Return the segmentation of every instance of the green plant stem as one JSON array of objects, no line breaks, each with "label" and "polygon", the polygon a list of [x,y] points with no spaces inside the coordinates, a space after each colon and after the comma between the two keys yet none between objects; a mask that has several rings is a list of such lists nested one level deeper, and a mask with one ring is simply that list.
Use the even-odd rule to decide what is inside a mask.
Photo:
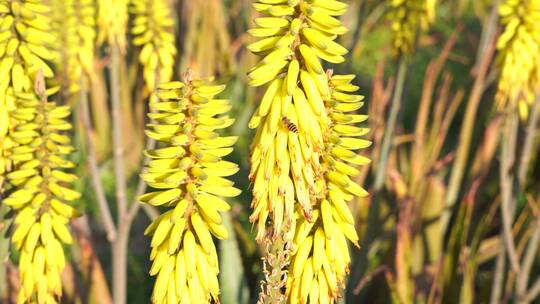
[{"label": "green plant stem", "polygon": [[459,194],[468,161],[470,147],[477,119],[478,108],[483,94],[486,75],[489,68],[494,51],[494,42],[496,38],[497,19],[497,5],[495,4],[487,23],[482,39],[486,43],[479,48],[484,50],[481,55],[477,60],[478,73],[473,85],[469,99],[464,119],[461,126],[457,151],[455,160],[453,164],[445,204],[445,209],[441,216],[441,233],[445,233],[452,213],[452,209],[455,204]]},{"label": "green plant stem", "polygon": [[291,245],[290,241],[291,237],[287,231],[291,231],[288,224],[275,238],[274,235],[273,229],[268,229],[266,237],[264,239],[265,255],[263,259],[264,263],[264,271],[265,279],[261,286],[262,290],[259,297],[258,304],[278,304],[286,302],[286,298],[284,292],[284,288],[286,285],[287,270],[290,259],[290,249]]},{"label": "green plant stem", "polygon": [[500,303],[501,296],[503,289],[503,284],[505,276],[506,262],[506,258],[505,247],[502,242],[500,243],[495,266],[494,275],[491,291],[490,298],[490,304],[496,304]]},{"label": "green plant stem", "polygon": [[[242,261],[242,256],[240,248],[241,239],[235,233],[231,233],[228,238],[219,242],[220,283],[220,300],[224,303],[248,304],[249,294],[249,289],[245,275],[245,270]],[[229,211],[222,214],[223,223],[227,230],[233,232],[234,228],[233,217]]]},{"label": "green plant stem", "polygon": [[122,215],[126,214],[127,208],[127,201],[126,196],[127,190],[125,172],[124,155],[125,151],[123,133],[122,134],[123,121],[123,117],[121,109],[120,79],[120,75],[119,71],[120,67],[120,53],[118,47],[111,45],[110,81],[113,126],[113,142],[114,148],[113,152],[115,175],[117,204],[118,208],[118,213]]},{"label": "green plant stem", "polygon": [[[357,262],[353,262],[354,268],[351,273],[349,289],[353,291],[355,285],[357,284],[368,270],[369,258],[369,251],[379,229],[379,198],[378,194],[384,185],[385,173],[394,130],[399,112],[402,94],[406,76],[407,62],[406,58],[400,56],[398,67],[396,82],[394,89],[394,94],[391,103],[391,107],[386,129],[384,134],[379,162],[375,179],[374,194],[370,203],[367,220],[366,231],[362,240],[361,248],[364,248],[360,252]],[[349,293],[347,300],[353,302],[362,302],[363,294],[358,294]]]},{"label": "green plant stem", "polygon": [[92,138],[92,132],[91,119],[88,101],[88,93],[84,80],[81,80],[81,86],[79,100],[82,120],[84,128],[84,135],[87,153],[87,160],[91,178],[96,197],[99,210],[104,227],[107,234],[107,238],[109,242],[113,242],[117,234],[116,230],[106,197],[104,188],[100,178],[99,170],[97,162],[95,150]]},{"label": "green plant stem", "polygon": [[6,214],[9,210],[8,206],[2,203],[2,193],[0,193],[0,257],[0,303],[7,299],[8,295],[5,293],[10,291],[7,287],[7,278],[6,274],[7,268],[6,268],[9,257],[9,244],[10,240],[7,233],[12,220],[7,218],[6,219]]},{"label": "green plant stem", "polygon": [[[527,303],[526,298],[527,289],[527,285],[529,280],[532,267],[533,267],[537,252],[540,245],[540,213],[535,220],[531,224],[533,227],[533,234],[529,240],[528,244],[523,260],[522,267],[522,271],[518,274],[516,284],[516,293],[520,299],[520,303]],[[521,299],[525,299],[525,301],[521,301]]]},{"label": "green plant stem", "polygon": [[[129,208],[128,215],[128,219],[131,223],[137,214],[141,206],[151,221],[155,220],[159,215],[159,211],[153,206],[146,204],[142,204],[136,201],[146,190],[146,184],[142,178],[139,178],[134,197],[134,200]],[[153,149],[156,145],[156,139],[148,139],[146,145],[145,150]],[[148,157],[144,157],[143,167],[147,165],[150,160]]]},{"label": "green plant stem", "polygon": [[103,271],[102,265],[97,256],[92,241],[92,234],[88,216],[84,215],[71,221],[71,226],[74,233],[75,245],[72,250],[74,261],[74,267],[81,276],[78,290],[82,290],[83,303],[89,303],[112,304],[112,299],[109,287]]},{"label": "green plant stem", "polygon": [[535,282],[531,288],[528,292],[524,300],[525,302],[523,303],[527,303],[531,302],[540,295],[540,276]]},{"label": "green plant stem", "polygon": [[500,188],[501,186],[501,210],[503,227],[502,232],[506,252],[508,256],[512,270],[517,274],[520,270],[519,259],[516,250],[512,229],[512,225],[515,214],[516,201],[514,185],[514,176],[512,168],[516,160],[515,153],[517,140],[518,120],[518,114],[511,110],[507,115],[501,143]]},{"label": "green plant stem", "polygon": [[122,130],[123,122],[123,116],[121,111],[120,82],[120,77],[119,73],[120,65],[120,52],[118,46],[111,44],[110,81],[113,131],[113,152],[115,175],[118,216],[117,220],[118,234],[112,246],[113,300],[114,304],[126,304],[127,264],[127,247],[130,224],[127,217],[126,179],[125,174],[124,151],[124,146]]},{"label": "green plant stem", "polygon": [[[83,124],[84,124],[88,163],[97,200],[98,205],[108,240],[112,245],[113,266],[113,291],[114,303],[126,303],[127,265],[127,249],[131,224],[137,214],[141,204],[134,202],[128,209],[126,192],[125,168],[123,151],[122,118],[120,107],[119,55],[119,51],[114,45],[111,49],[111,73],[110,77],[113,126],[114,158],[117,202],[118,206],[118,224],[115,226],[100,177],[94,146],[92,140],[92,127],[86,86],[81,80],[81,88],[80,99]],[[152,206],[142,206],[151,221],[159,215],[158,211]],[[145,183],[138,182],[135,198],[145,191]],[[154,140],[147,142],[147,149],[151,149],[155,144]],[[145,159],[145,163],[149,160]]]},{"label": "green plant stem", "polygon": [[402,96],[406,75],[407,65],[407,61],[406,57],[402,56],[399,59],[396,83],[392,100],[391,107],[382,143],[381,151],[378,166],[376,167],[377,171],[374,186],[375,192],[379,192],[382,188],[384,184],[386,174],[386,170],[390,149],[392,145],[392,141],[394,136],[394,130],[396,126],[397,119],[401,105]]},{"label": "green plant stem", "polygon": [[[522,262],[522,271],[518,274],[516,282],[516,292],[521,301],[527,302],[521,299],[526,298],[527,287],[530,277],[531,270],[534,264],[535,257],[539,247],[540,241],[540,213],[536,220],[531,223],[533,233],[528,243]],[[527,173],[531,157],[535,147],[534,143],[537,133],[538,123],[538,119],[540,112],[540,95],[537,95],[536,100],[532,108],[531,115],[526,130],[526,137],[523,150],[520,161],[520,165],[518,175],[519,189],[521,192],[525,188]]]},{"label": "green plant stem", "polygon": [[521,190],[525,187],[527,171],[528,171],[531,158],[535,149],[535,141],[537,133],[538,124],[540,113],[540,91],[536,97],[535,103],[533,105],[531,110],[530,117],[525,133],[526,138],[523,147],[523,152],[521,156],[519,169],[518,174],[518,179],[520,190]]}]

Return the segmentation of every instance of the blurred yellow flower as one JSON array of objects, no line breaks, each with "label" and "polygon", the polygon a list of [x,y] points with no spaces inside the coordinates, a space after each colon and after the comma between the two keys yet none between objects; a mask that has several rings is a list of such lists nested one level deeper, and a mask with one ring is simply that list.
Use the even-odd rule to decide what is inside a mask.
[{"label": "blurred yellow flower", "polygon": [[521,117],[526,119],[530,107],[534,101],[540,83],[540,0],[506,0],[499,8],[502,23],[505,27],[497,42],[497,48],[499,52],[497,63],[501,70],[496,99],[497,105],[500,110],[513,110],[518,109]]}]

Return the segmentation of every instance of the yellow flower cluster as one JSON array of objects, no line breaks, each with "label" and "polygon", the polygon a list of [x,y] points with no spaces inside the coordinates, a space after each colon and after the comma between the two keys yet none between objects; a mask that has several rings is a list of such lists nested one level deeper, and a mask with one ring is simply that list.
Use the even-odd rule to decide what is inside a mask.
[{"label": "yellow flower cluster", "polygon": [[171,16],[171,10],[166,0],[133,0],[131,13],[134,15],[131,31],[133,35],[133,44],[141,47],[139,55],[139,60],[143,67],[143,75],[148,92],[153,92],[158,83],[170,81],[172,77],[174,64],[174,57],[176,53],[175,40],[173,29],[174,22]]},{"label": "yellow flower cluster", "polygon": [[55,47],[59,55],[56,60],[58,68],[63,81],[70,92],[77,92],[80,88],[81,80],[86,81],[93,79],[94,49],[96,34],[96,12],[94,0],[52,0],[54,23],[55,30],[58,34],[58,40]]},{"label": "yellow flower cluster", "polygon": [[249,123],[250,128],[258,128],[252,147],[250,178],[253,182],[253,213],[249,219],[253,222],[258,221],[258,231],[257,238],[260,242],[265,235],[266,220],[271,219],[275,235],[280,234],[283,224],[294,227],[295,200],[301,205],[303,214],[308,219],[312,219],[312,203],[316,197],[315,181],[321,174],[320,156],[324,149],[323,136],[328,123],[328,116],[324,108],[323,98],[329,95],[328,81],[319,58],[335,63],[343,62],[347,50],[334,41],[337,35],[345,33],[346,29],[336,17],[345,13],[348,5],[334,0],[292,1],[285,0],[261,1],[253,5],[256,10],[269,16],[260,17],[254,20],[257,27],[249,30],[249,34],[262,39],[247,46],[250,50],[263,58],[260,63],[249,71],[250,85],[259,86],[270,83],[257,110]]},{"label": "yellow flower cluster", "polygon": [[340,285],[344,279],[350,259],[346,239],[357,243],[358,239],[347,203],[355,196],[362,196],[367,193],[348,177],[358,174],[357,169],[347,163],[361,165],[369,163],[367,159],[357,155],[353,150],[369,146],[370,142],[355,137],[364,135],[368,130],[350,125],[365,120],[367,116],[348,113],[359,109],[362,105],[362,96],[349,94],[359,89],[350,83],[353,77],[349,75],[331,77],[331,73],[325,73],[320,59],[333,63],[342,63],[347,50],[333,40],[347,31],[337,17],[345,13],[348,5],[336,0],[259,0],[253,7],[265,16],[254,19],[257,27],[249,30],[249,34],[262,39],[247,46],[250,50],[264,59],[248,73],[251,86],[260,86],[269,83],[259,106],[249,124],[249,128],[258,128],[252,147],[250,179],[253,183],[253,211],[250,220],[258,225],[257,241],[261,242],[269,237],[267,230],[273,231],[272,239],[285,234],[292,243],[292,264],[289,269],[286,294],[290,303],[330,303],[338,296]]},{"label": "yellow flower cluster", "polygon": [[226,86],[213,84],[211,80],[192,80],[188,74],[183,82],[172,82],[164,83],[159,86],[156,94],[159,100],[149,104],[153,111],[149,116],[155,122],[147,125],[146,135],[162,143],[157,149],[144,151],[151,159],[141,175],[149,186],[159,190],[142,195],[139,199],[142,203],[170,208],[148,227],[144,234],[152,235],[151,267],[150,274],[157,276],[152,297],[153,303],[208,303],[212,301],[219,302],[218,274],[219,270],[218,258],[212,235],[219,239],[227,238],[228,232],[223,224],[220,213],[230,209],[229,204],[219,197],[233,197],[240,194],[240,190],[234,187],[232,182],[225,178],[236,173],[239,169],[237,165],[222,159],[233,151],[232,145],[238,140],[235,136],[221,137],[216,131],[230,126],[235,121],[226,114],[231,108],[230,101],[214,97],[224,90]]},{"label": "yellow flower cluster", "polygon": [[4,174],[9,164],[9,160],[6,156],[7,150],[12,145],[7,135],[10,127],[9,111],[13,110],[15,106],[15,93],[30,91],[32,84],[32,75],[40,68],[44,73],[45,77],[53,77],[53,72],[45,61],[54,59],[54,55],[48,48],[55,40],[55,36],[51,34],[51,24],[50,19],[47,15],[51,9],[40,1],[34,1],[15,0],[11,1],[0,1],[0,190],[3,183]]},{"label": "yellow flower cluster", "polygon": [[48,102],[44,94],[40,99],[33,93],[17,93],[16,109],[10,114],[17,122],[9,137],[18,145],[11,149],[10,157],[14,167],[6,176],[13,188],[9,196],[1,202],[17,211],[14,220],[14,230],[11,240],[19,252],[19,273],[21,286],[18,297],[18,303],[56,303],[62,292],[60,275],[65,266],[65,259],[62,243],[69,244],[73,241],[67,226],[70,219],[76,215],[76,210],[67,203],[78,199],[80,194],[70,188],[70,184],[76,180],[78,176],[63,171],[76,166],[65,158],[74,150],[70,143],[70,137],[61,133],[72,128],[71,124],[66,120],[70,114],[69,106],[58,106],[53,102]]},{"label": "yellow flower cluster", "polygon": [[97,40],[99,44],[106,42],[110,45],[119,47],[122,52],[125,51],[126,43],[126,35],[128,16],[128,0],[97,0],[98,10],[97,17],[98,33]]},{"label": "yellow flower cluster", "polygon": [[435,13],[436,0],[388,0],[389,2],[388,18],[391,24],[393,36],[393,50],[396,55],[401,54],[406,55],[410,55],[413,51],[419,35],[423,31],[427,30],[428,26],[434,21]]},{"label": "yellow flower cluster", "polygon": [[347,238],[358,247],[358,238],[354,224],[354,218],[346,203],[357,197],[365,197],[368,193],[351,179],[361,173],[353,166],[370,164],[370,160],[353,152],[370,146],[371,142],[357,137],[366,135],[370,130],[355,125],[366,120],[368,115],[350,114],[363,106],[363,96],[351,94],[359,89],[350,83],[354,79],[354,75],[335,75],[330,78],[330,87],[331,97],[325,100],[326,111],[330,116],[329,127],[325,135],[325,151],[321,160],[323,179],[316,180],[316,185],[320,197],[314,207],[313,222],[303,218],[300,213],[296,215],[299,219],[294,240],[294,249],[292,253],[292,265],[288,277],[287,290],[290,303],[332,303],[341,293],[340,289],[344,285],[350,259],[347,242]]},{"label": "yellow flower cluster", "polygon": [[499,52],[497,63],[500,67],[501,71],[496,98],[499,108],[509,108],[513,109],[518,108],[522,118],[526,117],[529,109],[535,98],[534,93],[540,86],[540,1],[536,0],[506,0],[499,8],[502,23],[505,27],[504,31],[499,38],[497,44],[497,48]]}]

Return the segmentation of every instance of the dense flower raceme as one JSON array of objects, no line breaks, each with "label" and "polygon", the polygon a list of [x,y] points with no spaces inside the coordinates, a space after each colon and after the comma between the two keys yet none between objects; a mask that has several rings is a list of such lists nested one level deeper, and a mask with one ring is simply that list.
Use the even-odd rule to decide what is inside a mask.
[{"label": "dense flower raceme", "polygon": [[359,89],[350,83],[355,75],[335,75],[330,78],[330,97],[325,100],[325,110],[329,116],[329,127],[324,135],[324,151],[321,155],[322,177],[315,182],[318,195],[317,201],[314,207],[313,221],[308,221],[297,212],[298,223],[295,230],[294,247],[292,254],[292,265],[289,272],[287,287],[289,303],[332,303],[339,296],[345,280],[350,260],[347,238],[358,247],[358,238],[354,224],[354,218],[347,204],[356,197],[363,197],[367,195],[366,191],[350,178],[360,174],[355,165],[369,165],[369,159],[356,154],[354,150],[365,148],[372,144],[367,140],[358,138],[368,133],[369,129],[355,126],[367,119],[367,115],[351,114],[362,106],[363,96],[352,94]]},{"label": "dense flower raceme", "polygon": [[62,133],[72,127],[67,119],[71,113],[68,106],[58,106],[53,102],[48,102],[45,97],[39,98],[33,93],[17,93],[16,109],[10,113],[17,122],[9,137],[18,145],[11,149],[10,157],[14,167],[12,172],[6,175],[12,187],[9,196],[1,202],[15,210],[14,227],[11,240],[19,252],[19,266],[20,286],[18,303],[56,303],[62,294],[61,280],[60,275],[65,265],[63,244],[70,244],[73,240],[67,227],[70,219],[78,212],[69,204],[79,198],[80,194],[69,187],[78,177],[63,170],[73,168],[74,164],[65,158],[74,150],[70,143],[70,138]]},{"label": "dense flower raceme", "polygon": [[0,189],[2,185],[3,173],[9,165],[9,159],[5,156],[11,144],[7,135],[10,124],[9,111],[14,109],[15,103],[14,92],[28,92],[31,88],[32,80],[30,75],[38,69],[42,69],[46,77],[52,77],[53,73],[45,61],[53,59],[54,55],[47,48],[55,39],[54,35],[50,34],[50,19],[46,16],[50,8],[40,1],[28,1],[16,0],[10,1],[0,0]]},{"label": "dense flower raceme", "polygon": [[97,14],[97,19],[98,33],[97,40],[99,44],[106,42],[110,45],[117,46],[121,51],[125,51],[126,45],[126,36],[128,17],[128,0],[97,0],[98,11]]},{"label": "dense flower raceme", "polygon": [[536,0],[506,0],[499,8],[502,23],[505,27],[497,43],[497,47],[500,52],[497,59],[497,63],[501,67],[501,71],[496,98],[499,108],[509,107],[514,108],[518,107],[522,117],[526,117],[530,106],[534,101],[534,96],[535,90],[540,89],[540,1]]},{"label": "dense flower raceme", "polygon": [[141,47],[139,55],[139,60],[143,67],[143,75],[148,92],[154,92],[157,83],[170,81],[173,73],[174,57],[176,53],[175,40],[173,29],[174,22],[171,15],[171,10],[167,0],[132,0],[131,12],[134,17],[131,32],[133,35],[133,44]]},{"label": "dense flower raceme", "polygon": [[429,25],[434,21],[435,15],[436,0],[388,0],[389,2],[388,18],[391,24],[393,35],[393,50],[396,55],[400,54],[407,55],[411,54],[413,51],[418,37],[421,32],[427,29]]},{"label": "dense flower raceme", "polygon": [[216,131],[230,126],[234,120],[225,114],[232,108],[228,100],[216,99],[215,96],[224,90],[225,86],[213,84],[211,80],[190,80],[187,75],[185,81],[164,83],[159,86],[156,95],[160,100],[149,104],[153,111],[148,116],[155,122],[148,124],[146,134],[162,143],[157,149],[144,151],[151,160],[141,175],[149,186],[159,190],[142,195],[138,200],[149,205],[168,207],[168,210],[155,220],[147,229],[145,233],[152,236],[151,245],[151,259],[153,263],[149,274],[157,276],[152,297],[153,303],[206,303],[219,300],[218,271],[218,259],[212,235],[219,239],[225,239],[229,235],[222,221],[220,212],[230,210],[230,205],[217,196],[232,197],[240,195],[240,190],[234,187],[232,182],[223,177],[235,174],[239,170],[237,165],[221,159],[233,151],[232,145],[236,142],[237,136],[220,137]]},{"label": "dense flower raceme", "polygon": [[313,216],[312,205],[317,195],[315,182],[323,170],[319,160],[324,149],[323,137],[329,121],[328,115],[324,109],[323,97],[329,95],[328,81],[319,58],[334,63],[343,62],[347,50],[334,41],[337,35],[345,33],[346,29],[336,17],[343,14],[347,8],[346,4],[333,0],[300,1],[296,0],[261,0],[254,4],[254,8],[267,16],[254,19],[258,27],[250,30],[249,34],[262,39],[249,45],[248,49],[265,58],[248,73],[251,85],[258,86],[270,83],[263,96],[260,105],[249,123],[250,128],[258,128],[252,145],[250,178],[253,183],[253,212],[250,218],[251,222],[258,222],[257,240],[262,241],[266,234],[265,230],[267,221],[271,221],[274,235],[281,233],[283,226],[294,228],[295,201],[301,206],[303,216],[311,220]]},{"label": "dense flower raceme", "polygon": [[355,196],[363,196],[367,192],[348,178],[358,173],[357,169],[346,163],[365,164],[370,161],[352,151],[369,145],[369,141],[353,138],[365,134],[368,130],[349,125],[365,120],[367,116],[347,113],[361,108],[361,96],[348,94],[359,89],[350,83],[352,76],[335,76],[329,79],[330,74],[324,72],[320,59],[333,63],[342,63],[347,50],[333,40],[340,34],[346,33],[346,29],[336,17],[341,15],[347,10],[347,4],[333,0],[291,1],[283,0],[269,1],[261,0],[253,6],[258,11],[269,16],[254,19],[258,27],[249,31],[253,36],[263,38],[247,47],[265,58],[248,73],[251,85],[258,86],[269,83],[260,105],[249,123],[250,128],[258,127],[251,154],[252,169],[249,177],[253,182],[253,213],[250,220],[258,223],[257,240],[262,241],[269,237],[266,228],[269,221],[275,238],[279,235],[289,235],[292,246],[292,264],[289,270],[286,294],[290,303],[307,303],[310,296],[310,303],[330,303],[338,296],[350,261],[348,252],[346,237],[357,244],[358,239],[347,203]]},{"label": "dense flower raceme", "polygon": [[9,120],[10,122],[8,106],[5,102],[5,97],[4,100],[0,100],[0,196],[2,195],[4,187],[5,177],[6,172],[9,171],[10,163],[7,157],[7,150],[9,150],[10,145],[11,141],[8,137],[7,134],[9,130]]},{"label": "dense flower raceme", "polygon": [[0,197],[3,193],[4,177],[6,172],[9,171],[9,163],[5,149],[8,148],[7,140],[6,135],[8,128],[8,123],[9,119],[7,107],[0,103]]},{"label": "dense flower raceme", "polygon": [[77,92],[80,89],[81,79],[88,80],[92,80],[94,73],[94,53],[96,34],[96,4],[94,0],[52,0],[54,25],[54,29],[57,34],[58,38],[55,45],[58,55],[55,61],[59,70],[58,74],[62,77],[62,81],[71,93]]}]

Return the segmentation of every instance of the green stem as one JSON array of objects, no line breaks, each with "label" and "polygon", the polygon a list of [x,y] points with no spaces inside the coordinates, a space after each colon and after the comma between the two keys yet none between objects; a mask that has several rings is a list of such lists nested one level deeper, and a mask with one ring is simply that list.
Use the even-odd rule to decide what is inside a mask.
[{"label": "green stem", "polygon": [[286,284],[287,271],[290,261],[290,255],[291,239],[289,231],[291,230],[288,224],[275,238],[274,235],[273,229],[268,229],[266,237],[264,239],[265,255],[263,259],[264,263],[264,271],[265,279],[261,288],[262,290],[259,296],[258,304],[278,304],[286,302],[284,291]]},{"label": "green stem", "polygon": [[116,229],[109,207],[103,186],[101,181],[96,157],[95,148],[92,139],[92,132],[91,119],[88,101],[88,92],[84,80],[81,80],[80,99],[80,104],[81,116],[84,127],[84,135],[86,145],[87,159],[93,186],[95,192],[99,210],[105,230],[107,234],[107,238],[109,242],[113,242],[116,237]]},{"label": "green stem", "polygon": [[402,95],[406,76],[407,64],[407,59],[402,55],[399,60],[396,82],[389,115],[387,122],[387,125],[383,139],[382,144],[381,152],[378,165],[376,168],[377,170],[374,187],[375,192],[379,192],[383,187],[386,174],[386,169],[390,150],[394,135],[394,130],[396,126],[397,119],[401,105]]},{"label": "green stem", "polygon": [[479,48],[479,52],[475,66],[479,68],[469,99],[463,122],[461,126],[457,151],[450,178],[445,204],[445,209],[441,216],[441,230],[444,235],[452,213],[452,208],[455,204],[458,198],[468,160],[470,147],[477,119],[477,112],[484,90],[486,75],[490,65],[494,50],[494,41],[496,38],[498,15],[498,4],[501,0],[497,0],[494,4],[489,18],[486,20],[481,39],[482,44]]},{"label": "green stem", "polygon": [[525,302],[526,303],[530,303],[540,295],[540,277],[538,278],[537,278],[535,282],[529,290],[524,300]]},{"label": "green stem", "polygon": [[[127,219],[130,222],[132,222],[136,216],[141,206],[145,212],[150,220],[151,221],[155,220],[159,215],[159,211],[156,207],[146,204],[142,204],[137,201],[139,196],[143,195],[147,188],[146,184],[142,178],[139,179],[131,205],[129,208]],[[156,139],[149,138],[146,143],[145,150],[154,149],[157,145]],[[143,163],[143,167],[147,165],[151,158],[145,156]]]},{"label": "green stem", "polygon": [[[375,180],[375,194],[381,190],[384,183],[386,168],[393,135],[393,131],[397,121],[405,79],[407,64],[405,57],[400,57],[397,74],[396,85],[394,89],[394,95],[392,101],[391,108],[387,125],[383,139],[380,157]],[[354,268],[351,274],[350,287],[351,291],[354,287],[367,271],[369,265],[368,256],[371,245],[375,239],[379,229],[379,200],[378,195],[373,195],[369,208],[367,220],[366,231],[361,245],[361,249],[357,262],[353,263]],[[357,295],[349,293],[347,300],[353,302],[362,302],[363,294]]]},{"label": "green stem", "polygon": [[501,243],[500,243],[496,261],[493,281],[491,290],[490,299],[490,304],[497,304],[501,302],[501,295],[503,290],[503,286],[505,275],[506,264],[505,251],[505,246]]},{"label": "green stem", "polygon": [[130,225],[127,220],[127,209],[126,186],[124,155],[124,145],[122,132],[123,118],[121,108],[120,81],[119,69],[120,67],[120,52],[117,45],[111,45],[110,82],[112,112],[113,132],[113,150],[115,174],[116,192],[118,211],[117,225],[118,229],[117,237],[113,243],[112,249],[113,291],[113,302],[116,304],[125,304],[127,296],[126,294],[127,290],[126,286],[127,282],[127,250],[129,230]]},{"label": "green stem", "polygon": [[506,251],[513,271],[517,274],[520,268],[519,261],[516,250],[512,229],[512,225],[515,214],[516,197],[515,196],[516,192],[513,186],[514,182],[514,176],[512,168],[516,160],[515,155],[518,121],[518,117],[516,111],[511,111],[506,118],[503,136],[501,143],[500,185],[501,189],[501,210],[503,227],[502,231],[502,235]]},{"label": "green stem", "polygon": [[10,240],[7,233],[12,220],[7,218],[6,219],[6,214],[9,210],[8,206],[1,203],[2,199],[2,195],[0,192],[0,219],[2,219],[0,226],[0,303],[7,299],[9,291],[7,288],[6,264],[9,259],[9,244]]},{"label": "green stem", "polygon": [[537,133],[538,123],[540,115],[540,91],[536,97],[535,103],[533,105],[531,110],[529,122],[526,129],[526,136],[525,141],[523,147],[523,152],[520,160],[520,164],[518,174],[518,179],[520,190],[524,188],[525,186],[527,176],[527,172],[529,168],[529,164],[534,151],[535,151],[535,141]]},{"label": "green stem", "polygon": [[[526,137],[523,150],[520,161],[520,165],[518,173],[518,177],[519,191],[523,191],[525,188],[527,173],[531,157],[535,150],[535,145],[534,144],[537,132],[539,113],[540,115],[540,95],[537,95],[526,130]],[[518,274],[516,282],[516,292],[519,298],[524,298],[527,291],[527,287],[530,277],[531,270],[534,265],[534,261],[538,250],[540,237],[540,213],[530,225],[533,233],[528,242],[527,248],[524,255],[522,271]]]},{"label": "green stem", "polygon": [[524,254],[522,271],[518,274],[516,282],[516,291],[517,295],[521,302],[518,303],[528,303],[526,299],[527,287],[528,283],[530,279],[531,270],[534,265],[535,258],[536,258],[539,247],[540,241],[540,214],[538,214],[537,218],[531,223],[533,234],[529,240],[525,254]]}]

